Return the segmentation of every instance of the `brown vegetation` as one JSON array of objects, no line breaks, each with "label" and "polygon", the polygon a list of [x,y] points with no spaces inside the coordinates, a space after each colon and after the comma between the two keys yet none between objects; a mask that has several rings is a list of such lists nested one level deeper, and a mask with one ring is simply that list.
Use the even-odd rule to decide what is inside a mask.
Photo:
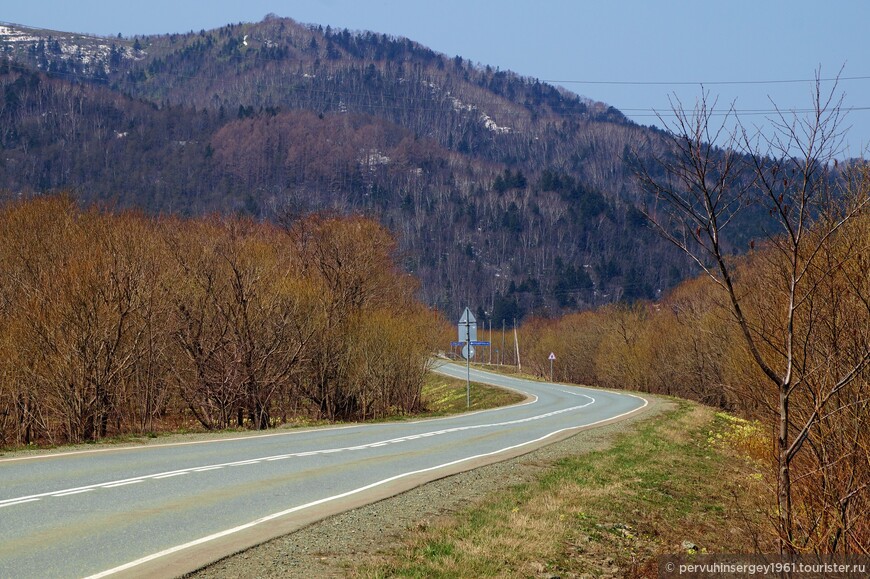
[{"label": "brown vegetation", "polygon": [[362,218],[335,219],[309,216],[282,229],[244,219],[157,220],[130,213],[114,215],[80,208],[66,198],[43,198],[7,204],[0,211],[0,445],[66,443],[194,425],[209,429],[233,427],[264,429],[299,418],[364,419],[418,411],[423,378],[439,319],[412,299],[415,283],[392,262],[393,240],[381,226]]},{"label": "brown vegetation", "polygon": [[[805,194],[802,210],[779,206],[785,231],[738,260],[719,254],[722,276],[710,275],[684,283],[659,303],[633,306],[615,305],[553,321],[536,320],[523,326],[526,365],[543,377],[549,373],[547,353],[556,352],[555,379],[686,397],[718,406],[759,421],[769,438],[769,447],[757,456],[767,464],[771,520],[783,552],[867,553],[870,549],[870,525],[866,516],[870,503],[870,367],[870,261],[870,216],[867,212],[870,173],[863,166],[846,174],[843,191],[814,190],[820,203],[810,206],[809,191],[785,192],[798,200]],[[774,204],[784,199],[776,194]]]}]

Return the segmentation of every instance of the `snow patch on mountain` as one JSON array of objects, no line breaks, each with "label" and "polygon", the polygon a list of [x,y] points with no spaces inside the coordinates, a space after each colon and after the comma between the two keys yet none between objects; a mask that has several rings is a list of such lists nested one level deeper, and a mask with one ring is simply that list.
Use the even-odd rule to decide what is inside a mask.
[{"label": "snow patch on mountain", "polygon": [[130,60],[141,60],[146,53],[141,50],[134,50],[127,41],[94,36],[29,29],[25,27],[19,28],[9,24],[2,24],[0,28],[0,51],[8,52],[27,51],[38,58],[36,65],[39,69],[50,70],[60,63],[84,68],[84,72],[101,72],[106,74],[110,73],[112,57]]}]

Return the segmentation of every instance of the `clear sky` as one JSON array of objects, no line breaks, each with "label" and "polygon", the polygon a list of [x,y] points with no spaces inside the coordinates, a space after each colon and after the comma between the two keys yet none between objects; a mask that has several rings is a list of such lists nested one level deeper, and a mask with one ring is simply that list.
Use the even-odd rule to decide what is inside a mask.
[{"label": "clear sky", "polygon": [[565,86],[583,96],[613,105],[641,124],[659,124],[652,111],[669,112],[668,95],[675,94],[690,107],[700,93],[702,81],[722,106],[735,100],[746,125],[764,124],[772,101],[782,109],[804,109],[811,106],[812,82],[780,82],[812,79],[818,69],[824,79],[841,75],[839,90],[845,94],[844,107],[854,109],[847,116],[849,156],[858,156],[870,142],[870,2],[858,0],[594,0],[140,0],[135,2],[90,0],[0,0],[0,21],[65,31],[115,35],[156,34],[215,28],[228,23],[257,22],[270,13],[305,23],[404,36],[451,57],[456,56]]}]

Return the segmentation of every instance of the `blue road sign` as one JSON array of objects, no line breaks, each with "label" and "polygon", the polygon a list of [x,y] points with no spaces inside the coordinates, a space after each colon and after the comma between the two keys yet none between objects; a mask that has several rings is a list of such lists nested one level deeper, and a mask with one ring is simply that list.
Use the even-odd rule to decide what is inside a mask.
[{"label": "blue road sign", "polygon": [[488,341],[471,341],[471,345],[474,346],[489,346],[492,344]]}]

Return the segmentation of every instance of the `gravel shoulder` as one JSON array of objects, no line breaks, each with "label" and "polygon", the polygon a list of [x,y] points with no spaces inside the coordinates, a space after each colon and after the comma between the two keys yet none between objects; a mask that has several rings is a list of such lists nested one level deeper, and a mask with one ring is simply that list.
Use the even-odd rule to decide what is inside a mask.
[{"label": "gravel shoulder", "polygon": [[453,515],[501,490],[536,479],[559,459],[607,448],[616,434],[631,431],[638,422],[653,419],[673,406],[669,401],[644,394],[650,404],[645,410],[620,421],[582,430],[572,436],[518,457],[433,481],[393,497],[330,517],[299,530],[222,559],[198,571],[184,576],[201,579],[236,578],[347,577],[353,563],[400,547],[402,538],[408,530],[427,526],[440,517]]}]

